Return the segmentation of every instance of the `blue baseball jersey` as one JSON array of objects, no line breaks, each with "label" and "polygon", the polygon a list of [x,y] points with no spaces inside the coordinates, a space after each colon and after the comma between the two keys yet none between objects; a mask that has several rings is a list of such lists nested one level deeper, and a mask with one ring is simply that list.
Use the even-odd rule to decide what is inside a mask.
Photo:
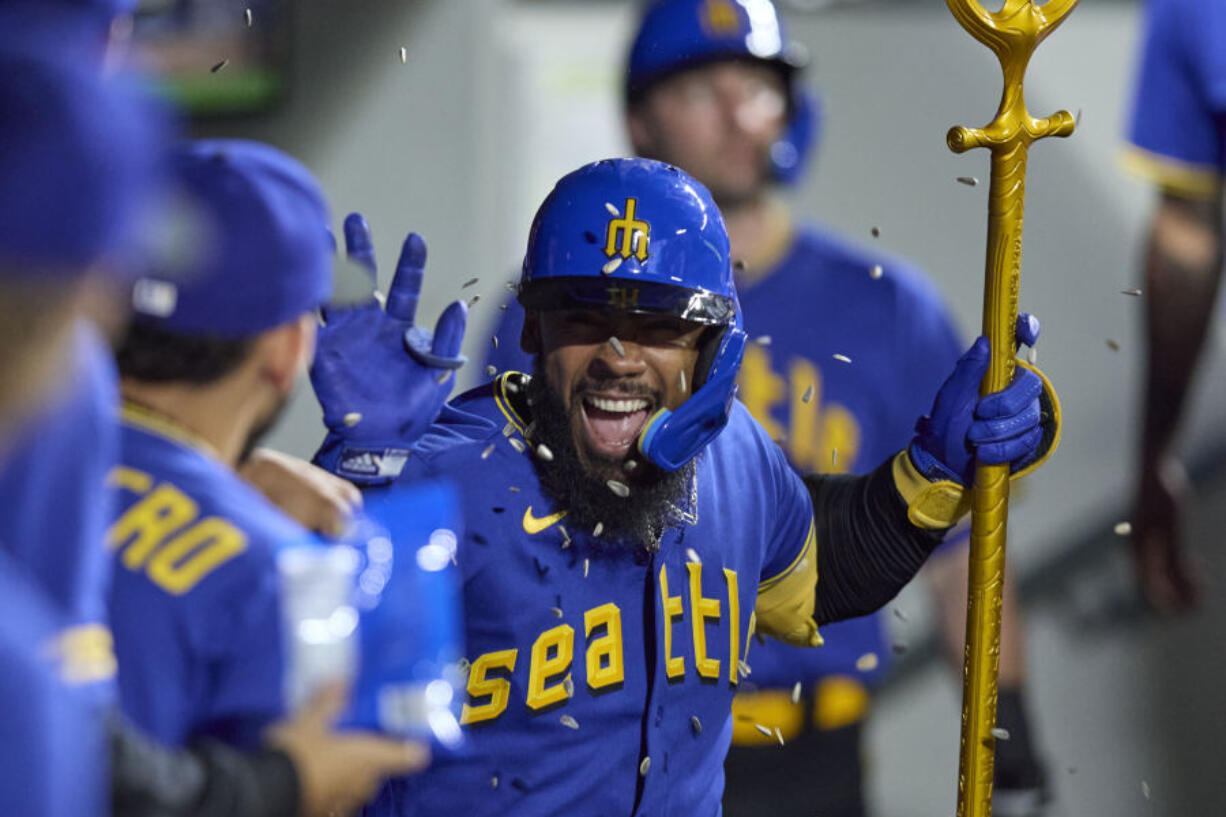
[{"label": "blue baseball jersey", "polygon": [[53,401],[46,412],[24,428],[0,475],[0,545],[28,570],[63,616],[73,682],[89,684],[105,701],[113,699],[115,666],[110,633],[105,623],[110,561],[102,542],[113,511],[114,493],[106,487],[106,475],[118,460],[119,430],[114,416],[118,402],[117,372],[109,350],[93,328],[83,323],[78,327],[71,386]]},{"label": "blue baseball jersey", "polygon": [[762,429],[738,403],[725,430],[699,455],[689,493],[671,509],[678,524],[667,531],[656,549],[620,547],[598,540],[594,531],[567,528],[566,508],[556,508],[540,487],[534,457],[523,453],[525,418],[507,387],[512,374],[462,395],[446,407],[435,426],[415,445],[401,480],[444,476],[463,486],[464,533],[455,556],[462,574],[467,656],[467,693],[462,714],[467,750],[459,757],[440,757],[423,775],[390,782],[365,815],[463,814],[468,815],[689,815],[718,813],[723,786],[722,765],[732,736],[730,708],[758,596],[801,574],[813,555],[814,527],[809,492]]},{"label": "blue baseball jersey", "polygon": [[[917,419],[929,410],[935,394],[963,351],[948,309],[931,282],[914,266],[861,246],[813,225],[800,229],[774,269],[753,284],[737,288],[750,338],[738,379],[738,397],[800,473],[867,473],[910,443]],[[883,613],[823,626],[824,647],[813,651],[770,640],[754,646],[752,683],[762,687],[791,688],[796,681],[810,682],[832,674],[848,675],[872,683],[884,673],[889,657]],[[487,363],[500,371],[531,365],[519,345],[524,311],[513,301],[502,314]],[[879,656],[875,671],[862,672],[856,668],[857,658],[871,652]],[[944,548],[966,539],[951,536]],[[883,269],[878,279],[871,272],[876,265]]]},{"label": "blue baseball jersey", "polygon": [[55,601],[43,591],[41,580],[8,553],[0,552],[0,746],[5,747],[4,762],[0,764],[0,800],[6,813],[26,817],[74,817],[106,814],[109,797],[106,776],[107,745],[104,739],[101,712],[87,691],[66,681],[65,655],[54,647],[66,622]]},{"label": "blue baseball jersey", "polygon": [[1124,156],[1129,167],[1174,192],[1192,195],[1220,195],[1222,180],[1226,172],[1226,4],[1201,0],[1149,0],[1144,20],[1144,37],[1129,136],[1130,148]]},{"label": "blue baseball jersey", "polygon": [[119,665],[119,689],[122,708],[136,724],[163,743],[176,747],[206,735],[241,746],[255,745],[263,728],[283,713],[283,653],[279,583],[274,557],[279,546],[311,541],[314,537],[279,511],[200,443],[166,419],[128,404],[122,414],[121,464],[112,472],[111,481],[119,489],[119,510],[106,540],[115,560],[110,610]]},{"label": "blue baseball jersey", "polygon": [[[947,307],[930,281],[912,265],[867,249],[829,231],[811,226],[800,229],[777,267],[755,283],[739,289],[747,329],[751,337],[738,380],[740,398],[784,449],[793,465],[803,473],[867,473],[910,443],[917,419],[930,409],[934,396],[963,351]],[[771,640],[754,651],[752,680],[760,686],[787,688],[833,674],[849,675],[871,683],[879,679],[889,661],[883,612],[823,627],[825,644],[821,650],[800,650]],[[879,657],[875,671],[857,671],[857,658],[871,652]],[[881,277],[873,277],[873,267],[881,266]]]}]

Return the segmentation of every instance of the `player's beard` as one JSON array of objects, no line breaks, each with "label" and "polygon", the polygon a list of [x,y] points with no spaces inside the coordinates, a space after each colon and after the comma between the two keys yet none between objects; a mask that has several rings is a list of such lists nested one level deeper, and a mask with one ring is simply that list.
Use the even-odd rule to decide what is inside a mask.
[{"label": "player's beard", "polygon": [[289,399],[289,395],[283,395],[266,417],[252,428],[244,442],[238,461],[239,466],[245,463],[259,444],[275,426],[279,422],[287,407]]},{"label": "player's beard", "polygon": [[[577,401],[568,412],[561,398],[547,383],[539,368],[526,389],[531,406],[533,442],[548,446],[553,455],[551,462],[536,458],[536,466],[543,490],[555,503],[555,507],[568,510],[567,524],[572,530],[593,531],[599,524],[603,529],[600,540],[629,548],[656,548],[666,528],[678,524],[676,507],[685,505],[693,482],[694,461],[675,471],[667,472],[637,456],[634,471],[626,472],[622,460],[597,460],[585,466],[574,437],[573,413],[582,410]],[[629,486],[629,496],[619,497],[607,486],[610,478]]]}]

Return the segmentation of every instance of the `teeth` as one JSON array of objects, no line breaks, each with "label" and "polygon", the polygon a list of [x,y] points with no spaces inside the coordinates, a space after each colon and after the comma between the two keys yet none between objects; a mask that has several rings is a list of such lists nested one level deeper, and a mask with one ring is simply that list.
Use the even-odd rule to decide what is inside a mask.
[{"label": "teeth", "polygon": [[619,400],[590,396],[585,398],[585,402],[594,407],[603,411],[618,413],[630,413],[646,409],[649,404],[647,400],[641,399],[625,399]]}]

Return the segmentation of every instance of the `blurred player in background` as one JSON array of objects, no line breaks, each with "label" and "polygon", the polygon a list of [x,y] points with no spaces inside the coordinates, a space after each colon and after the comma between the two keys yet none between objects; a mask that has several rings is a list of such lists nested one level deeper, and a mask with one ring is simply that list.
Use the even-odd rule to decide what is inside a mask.
[{"label": "blurred player in background", "polygon": [[[875,610],[908,581],[960,513],[976,455],[1024,466],[1045,449],[1039,421],[1040,379],[1027,371],[1003,393],[978,401],[987,352],[983,338],[952,369],[910,449],[887,458],[866,476],[800,476],[733,394],[745,341],[724,221],[705,187],[676,167],[641,159],[610,159],[585,166],[560,180],[533,220],[518,292],[527,317],[521,338],[535,374],[510,372],[455,399],[403,459],[399,480],[446,476],[462,486],[466,530],[455,557],[464,577],[468,683],[463,715],[468,745],[463,756],[443,759],[419,778],[391,783],[367,814],[711,814],[719,811],[733,694],[749,671],[744,656],[754,631],[800,646],[819,644],[816,626]],[[401,396],[394,389],[354,392],[333,388],[336,376],[371,383],[396,376],[371,338],[400,351],[404,335],[352,324],[322,337],[313,378],[327,417],[396,413]],[[333,423],[325,450],[346,449],[347,426]],[[341,473],[366,462],[341,455]],[[369,491],[393,477],[368,474]],[[1037,328],[1027,320],[1021,335],[1033,342]]]},{"label": "blurred player in background", "polygon": [[[772,188],[799,180],[818,134],[819,101],[801,85],[804,51],[789,41],[771,2],[736,3],[725,0],[663,0],[647,8],[629,53],[625,88],[628,131],[636,153],[680,166],[708,186],[727,220],[734,256],[744,262],[735,278],[751,336],[739,378],[739,398],[782,448],[799,473],[863,473],[912,436],[914,422],[958,356],[961,345],[944,301],[922,272],[903,261],[865,248],[816,225],[798,226]],[[753,814],[766,807],[779,814],[864,815],[861,741],[872,688],[884,674],[890,654],[883,614],[839,623],[823,630],[826,646],[813,652],[770,642],[751,663],[754,673],[735,703],[736,719],[724,807],[730,815]],[[1023,703],[1024,649],[1015,593],[1008,592],[1001,665],[1000,722],[1012,739],[998,743],[995,810],[1001,816],[1038,814],[1046,794]],[[948,660],[960,673],[966,597],[964,531],[941,548],[926,569]],[[500,371],[526,368],[518,343],[523,312],[513,307],[504,311],[487,364]],[[760,732],[755,724],[779,725],[786,747],[780,752],[777,736]]]},{"label": "blurred player in background", "polygon": [[1223,258],[1223,179],[1226,167],[1226,5],[1188,0],[1149,0],[1145,17],[1145,31],[1126,161],[1128,167],[1156,184],[1161,196],[1151,220],[1144,273],[1147,349],[1142,431],[1132,521],[1132,540],[1140,589],[1146,601],[1155,609],[1167,613],[1190,609],[1197,601],[1200,583],[1181,543],[1180,518],[1188,480],[1175,448],[1175,435],[1214,312],[1218,310]]}]

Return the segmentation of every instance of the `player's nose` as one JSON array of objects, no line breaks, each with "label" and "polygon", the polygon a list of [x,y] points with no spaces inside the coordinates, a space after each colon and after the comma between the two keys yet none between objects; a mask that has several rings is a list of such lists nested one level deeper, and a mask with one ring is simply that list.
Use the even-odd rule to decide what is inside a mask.
[{"label": "player's nose", "polygon": [[598,346],[589,364],[589,376],[600,379],[637,376],[646,371],[647,365],[642,353],[642,347],[634,340],[630,338],[623,340],[615,335],[610,335],[606,341]]}]

